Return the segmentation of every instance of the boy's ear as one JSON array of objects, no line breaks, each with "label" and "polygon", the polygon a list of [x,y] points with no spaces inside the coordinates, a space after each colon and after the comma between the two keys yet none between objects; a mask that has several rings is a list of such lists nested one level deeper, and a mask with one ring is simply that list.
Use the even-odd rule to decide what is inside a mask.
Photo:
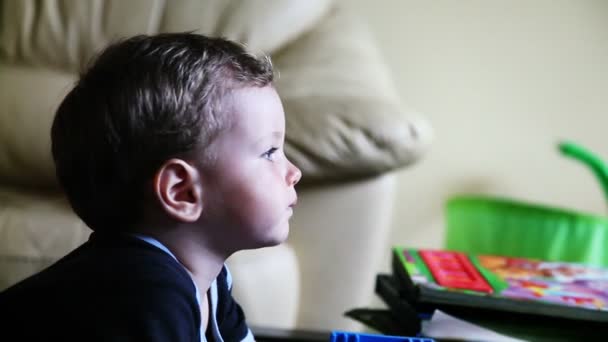
[{"label": "boy's ear", "polygon": [[170,159],[163,164],[154,177],[154,191],[161,207],[172,217],[183,222],[194,222],[199,219],[203,209],[202,186],[199,171],[193,166],[181,159]]}]

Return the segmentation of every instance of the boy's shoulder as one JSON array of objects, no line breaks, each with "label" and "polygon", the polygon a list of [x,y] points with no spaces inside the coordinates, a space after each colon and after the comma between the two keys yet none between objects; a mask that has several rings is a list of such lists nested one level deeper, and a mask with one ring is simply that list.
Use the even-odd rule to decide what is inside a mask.
[{"label": "boy's shoulder", "polygon": [[22,281],[4,292],[24,293],[29,296],[34,296],[38,293],[63,293],[69,291],[76,297],[80,291],[90,290],[89,294],[93,297],[97,294],[93,289],[110,293],[118,294],[125,291],[137,291],[141,294],[153,284],[166,288],[182,288],[187,291],[195,291],[190,277],[177,261],[160,249],[135,237],[122,234],[101,234],[93,233],[88,241],[46,269]]},{"label": "boy's shoulder", "polygon": [[[196,327],[200,319],[194,286],[188,274],[172,257],[156,247],[129,236],[100,236],[94,233],[87,242],[45,270],[26,279],[0,293],[0,305],[6,313],[11,312],[10,318],[0,314],[4,322],[10,322],[13,329],[34,326],[44,327],[48,336],[61,336],[74,333],[79,329],[83,331],[99,329],[128,329],[128,324],[147,326],[147,314],[160,317],[190,334],[197,335]],[[66,322],[79,327],[73,332],[67,332]],[[32,336],[37,336],[37,331],[31,331]]]},{"label": "boy's shoulder", "polygon": [[[149,286],[150,282],[157,283],[180,283],[194,290],[190,276],[178,262],[175,258],[164,251],[160,248],[129,234],[107,234],[93,233],[88,242],[84,245],[82,253],[75,256],[77,268],[89,268],[98,269],[98,272],[85,271],[94,277],[115,278],[123,283],[122,288],[127,281],[133,281],[135,285],[142,282]],[[70,255],[67,255],[64,261],[70,263]]]}]

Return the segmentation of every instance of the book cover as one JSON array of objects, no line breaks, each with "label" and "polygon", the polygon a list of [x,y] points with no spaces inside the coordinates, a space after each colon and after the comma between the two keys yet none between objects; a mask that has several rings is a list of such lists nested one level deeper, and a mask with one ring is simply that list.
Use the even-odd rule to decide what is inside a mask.
[{"label": "book cover", "polygon": [[393,252],[393,273],[399,284],[399,297],[418,306],[461,308],[475,308],[490,311],[501,311],[543,317],[551,317],[583,321],[608,322],[608,269],[572,263],[557,262],[489,255],[470,255],[458,252],[439,250],[429,250],[394,247]]}]

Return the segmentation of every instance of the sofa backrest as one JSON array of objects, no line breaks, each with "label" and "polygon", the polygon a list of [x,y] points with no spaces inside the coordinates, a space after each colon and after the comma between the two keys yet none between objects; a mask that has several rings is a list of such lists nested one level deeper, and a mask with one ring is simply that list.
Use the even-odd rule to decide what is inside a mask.
[{"label": "sofa backrest", "polygon": [[329,0],[258,0],[242,1],[184,0],[177,2],[156,0],[40,1],[0,0],[0,112],[0,184],[56,187],[54,169],[50,155],[50,127],[56,107],[75,81],[79,72],[101,48],[116,40],[137,34],[153,34],[161,32],[189,31],[216,36],[222,36],[243,42],[252,51],[271,55],[280,74],[276,86],[283,100],[287,115],[287,154],[303,171],[305,183],[373,175],[412,163],[421,155],[429,140],[427,126],[421,121],[412,120],[402,109],[385,66],[365,30]]}]

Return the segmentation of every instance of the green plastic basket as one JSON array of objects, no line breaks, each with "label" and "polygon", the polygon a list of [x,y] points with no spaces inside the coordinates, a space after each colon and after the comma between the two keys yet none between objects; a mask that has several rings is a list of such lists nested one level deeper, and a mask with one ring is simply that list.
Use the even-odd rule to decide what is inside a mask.
[{"label": "green plastic basket", "polygon": [[[541,259],[552,261],[569,261],[604,266],[608,265],[608,218],[564,209],[523,202],[511,199],[474,195],[460,195],[450,198],[446,203],[446,248],[476,254],[490,254]],[[560,151],[565,155],[581,161],[590,168],[600,182],[605,195],[608,200],[608,170],[603,162],[590,152],[573,143],[565,142],[559,144]]]}]

